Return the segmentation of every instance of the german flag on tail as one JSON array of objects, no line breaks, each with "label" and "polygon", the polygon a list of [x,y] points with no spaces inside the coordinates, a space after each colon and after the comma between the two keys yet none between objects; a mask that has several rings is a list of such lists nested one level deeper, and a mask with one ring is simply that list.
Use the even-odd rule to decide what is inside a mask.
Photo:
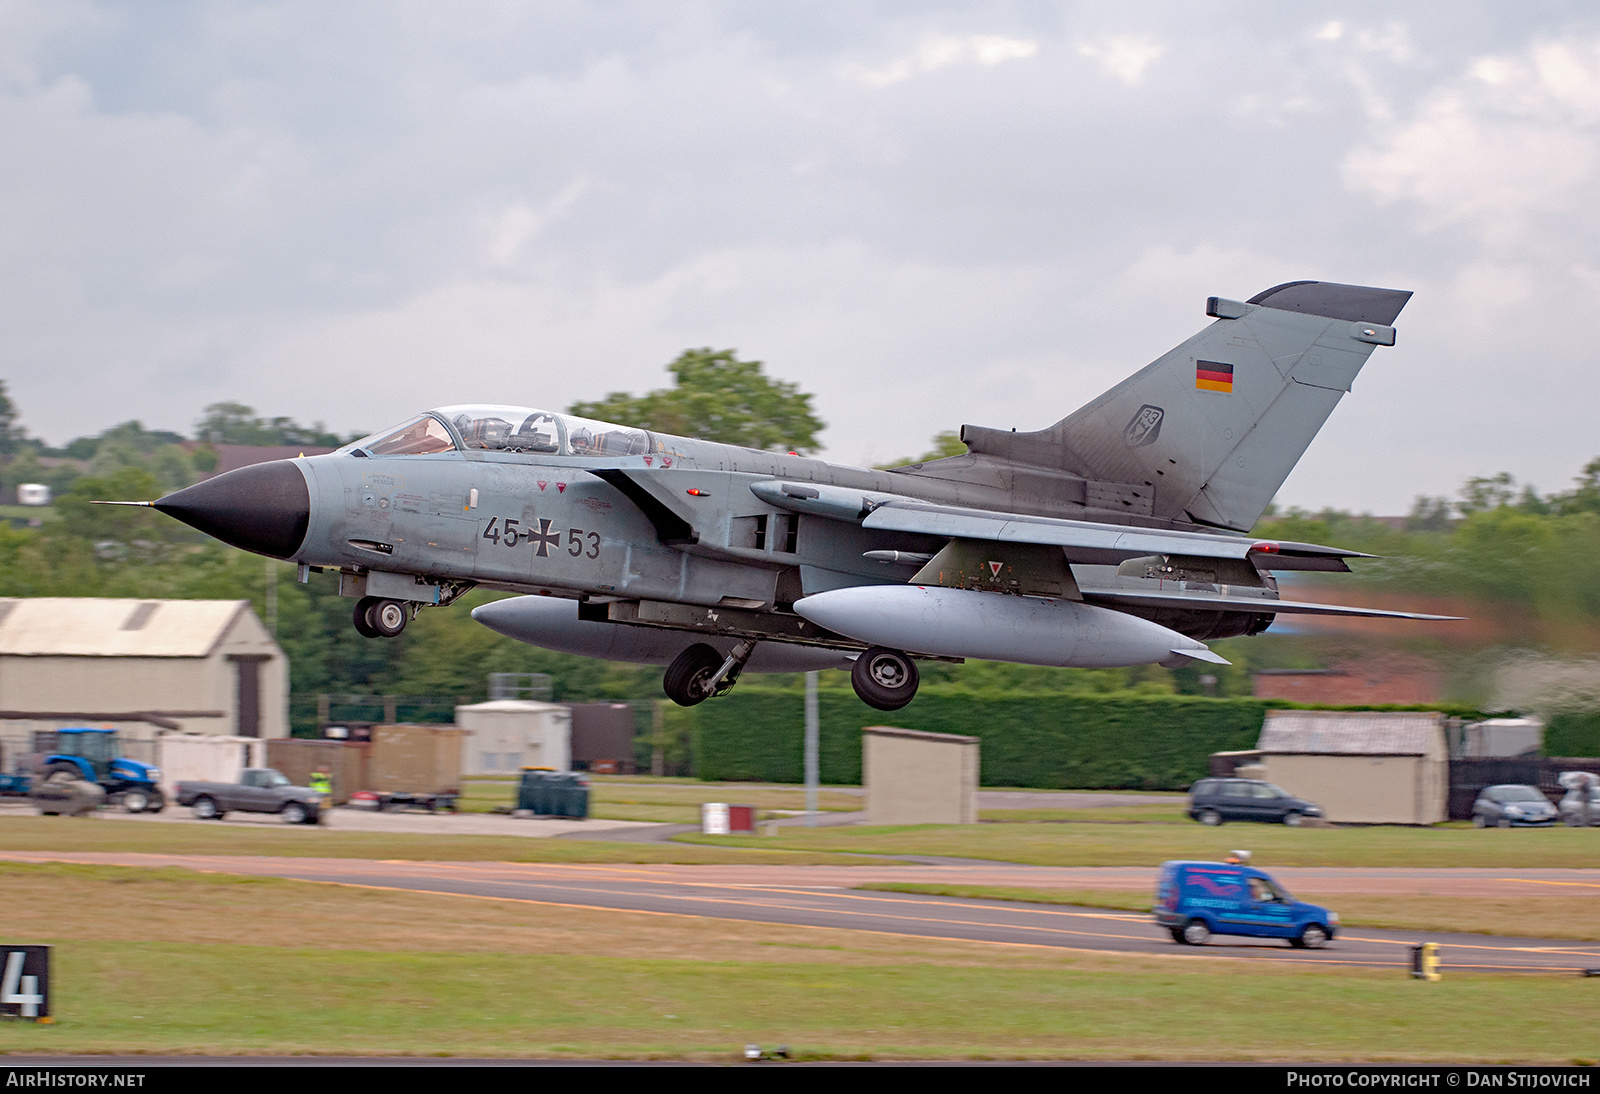
[{"label": "german flag on tail", "polygon": [[1234,366],[1230,364],[1205,361],[1197,361],[1196,370],[1196,389],[1224,393],[1231,393],[1233,388],[1233,374]]}]

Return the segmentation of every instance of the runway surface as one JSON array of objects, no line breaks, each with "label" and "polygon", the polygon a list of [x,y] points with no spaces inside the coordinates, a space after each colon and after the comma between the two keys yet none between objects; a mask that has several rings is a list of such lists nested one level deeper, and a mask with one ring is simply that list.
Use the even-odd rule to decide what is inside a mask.
[{"label": "runway surface", "polygon": [[[1225,957],[1244,960],[1392,967],[1407,964],[1412,944],[1439,942],[1445,969],[1508,972],[1574,972],[1600,967],[1600,943],[1352,928],[1324,951],[1300,951],[1280,941],[1219,937],[1206,947],[1179,946],[1144,913],[851,890],[850,886],[882,881],[1061,888],[1128,888],[1140,873],[1153,888],[1154,870],[1015,867],[1006,865],[837,867],[628,865],[386,861],[273,857],[89,853],[0,852],[0,859],[22,862],[63,862],[150,867],[178,867],[203,871],[278,877],[343,885],[661,915],[692,916],[1091,952],[1147,955],[1183,960]],[[1578,894],[1600,893],[1600,871],[1308,870],[1274,872],[1295,894],[1315,900],[1321,895],[1305,884],[1315,875],[1348,891],[1394,892],[1396,884],[1429,886],[1434,892],[1526,892],[1552,884]]]}]

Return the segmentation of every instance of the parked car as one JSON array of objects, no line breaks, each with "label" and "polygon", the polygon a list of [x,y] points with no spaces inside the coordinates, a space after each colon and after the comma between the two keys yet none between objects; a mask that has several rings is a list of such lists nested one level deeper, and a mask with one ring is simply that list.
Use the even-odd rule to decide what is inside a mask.
[{"label": "parked car", "polygon": [[317,823],[322,804],[322,795],[308,788],[292,785],[287,777],[271,768],[247,768],[242,771],[237,783],[186,781],[178,783],[175,794],[180,805],[191,806],[197,819],[222,819],[228,811],[278,813],[288,824]]},{"label": "parked car", "polygon": [[1179,944],[1204,945],[1213,934],[1281,938],[1298,948],[1319,948],[1336,937],[1340,923],[1338,915],[1322,907],[1296,900],[1265,872],[1241,863],[1173,861],[1161,865],[1153,913],[1156,921]]},{"label": "parked car", "polygon": [[1559,814],[1562,821],[1569,826],[1600,826],[1600,777],[1590,772],[1577,771],[1561,773],[1558,783],[1568,791],[1558,805]]},{"label": "parked car", "polygon": [[1542,826],[1555,824],[1558,814],[1555,806],[1535,787],[1515,784],[1500,784],[1483,788],[1474,804],[1472,820],[1475,827],[1489,827]]},{"label": "parked car", "polygon": [[1258,780],[1231,778],[1199,780],[1191,789],[1188,815],[1203,824],[1214,826],[1229,820],[1269,822],[1297,826],[1307,818],[1320,818],[1323,814],[1321,808],[1314,803],[1293,796],[1273,784]]}]

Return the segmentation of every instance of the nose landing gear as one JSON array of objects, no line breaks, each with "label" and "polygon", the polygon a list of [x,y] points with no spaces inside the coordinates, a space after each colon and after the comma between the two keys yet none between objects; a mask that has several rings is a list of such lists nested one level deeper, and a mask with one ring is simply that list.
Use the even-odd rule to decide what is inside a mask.
[{"label": "nose landing gear", "polygon": [[668,667],[663,679],[663,690],[672,701],[681,706],[693,706],[712,696],[726,693],[733,686],[756,645],[754,640],[745,640],[736,645],[726,658],[708,644],[698,643],[686,648]]},{"label": "nose landing gear", "polygon": [[356,630],[364,637],[373,638],[379,637],[390,638],[396,637],[403,631],[413,614],[413,607],[401,601],[371,597],[365,597],[358,600],[353,613],[353,622]]}]

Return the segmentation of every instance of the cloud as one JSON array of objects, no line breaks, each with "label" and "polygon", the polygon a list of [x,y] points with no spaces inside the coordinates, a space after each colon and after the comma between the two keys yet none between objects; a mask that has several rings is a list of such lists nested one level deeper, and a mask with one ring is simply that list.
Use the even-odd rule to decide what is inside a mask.
[{"label": "cloud", "polygon": [[911,79],[915,75],[931,72],[954,64],[969,62],[990,67],[1008,61],[1024,59],[1034,56],[1038,50],[1037,41],[996,35],[969,35],[965,36],[930,34],[922,37],[911,52],[880,66],[870,68],[853,64],[845,67],[842,72],[846,77],[872,87],[881,87]]},{"label": "cloud", "polygon": [[1342,169],[1347,184],[1387,203],[1407,201],[1421,206],[1423,231],[1461,223],[1472,225],[1488,242],[1502,247],[1520,245],[1553,218],[1590,204],[1590,190],[1600,163],[1600,42],[1538,44],[1518,54],[1481,57],[1464,73],[1429,94],[1408,119],[1391,124],[1375,144],[1351,152]]},{"label": "cloud", "polygon": [[1166,52],[1165,47],[1141,36],[1125,35],[1114,35],[1079,45],[1079,54],[1097,61],[1106,72],[1130,86],[1139,83],[1148,67]]}]

